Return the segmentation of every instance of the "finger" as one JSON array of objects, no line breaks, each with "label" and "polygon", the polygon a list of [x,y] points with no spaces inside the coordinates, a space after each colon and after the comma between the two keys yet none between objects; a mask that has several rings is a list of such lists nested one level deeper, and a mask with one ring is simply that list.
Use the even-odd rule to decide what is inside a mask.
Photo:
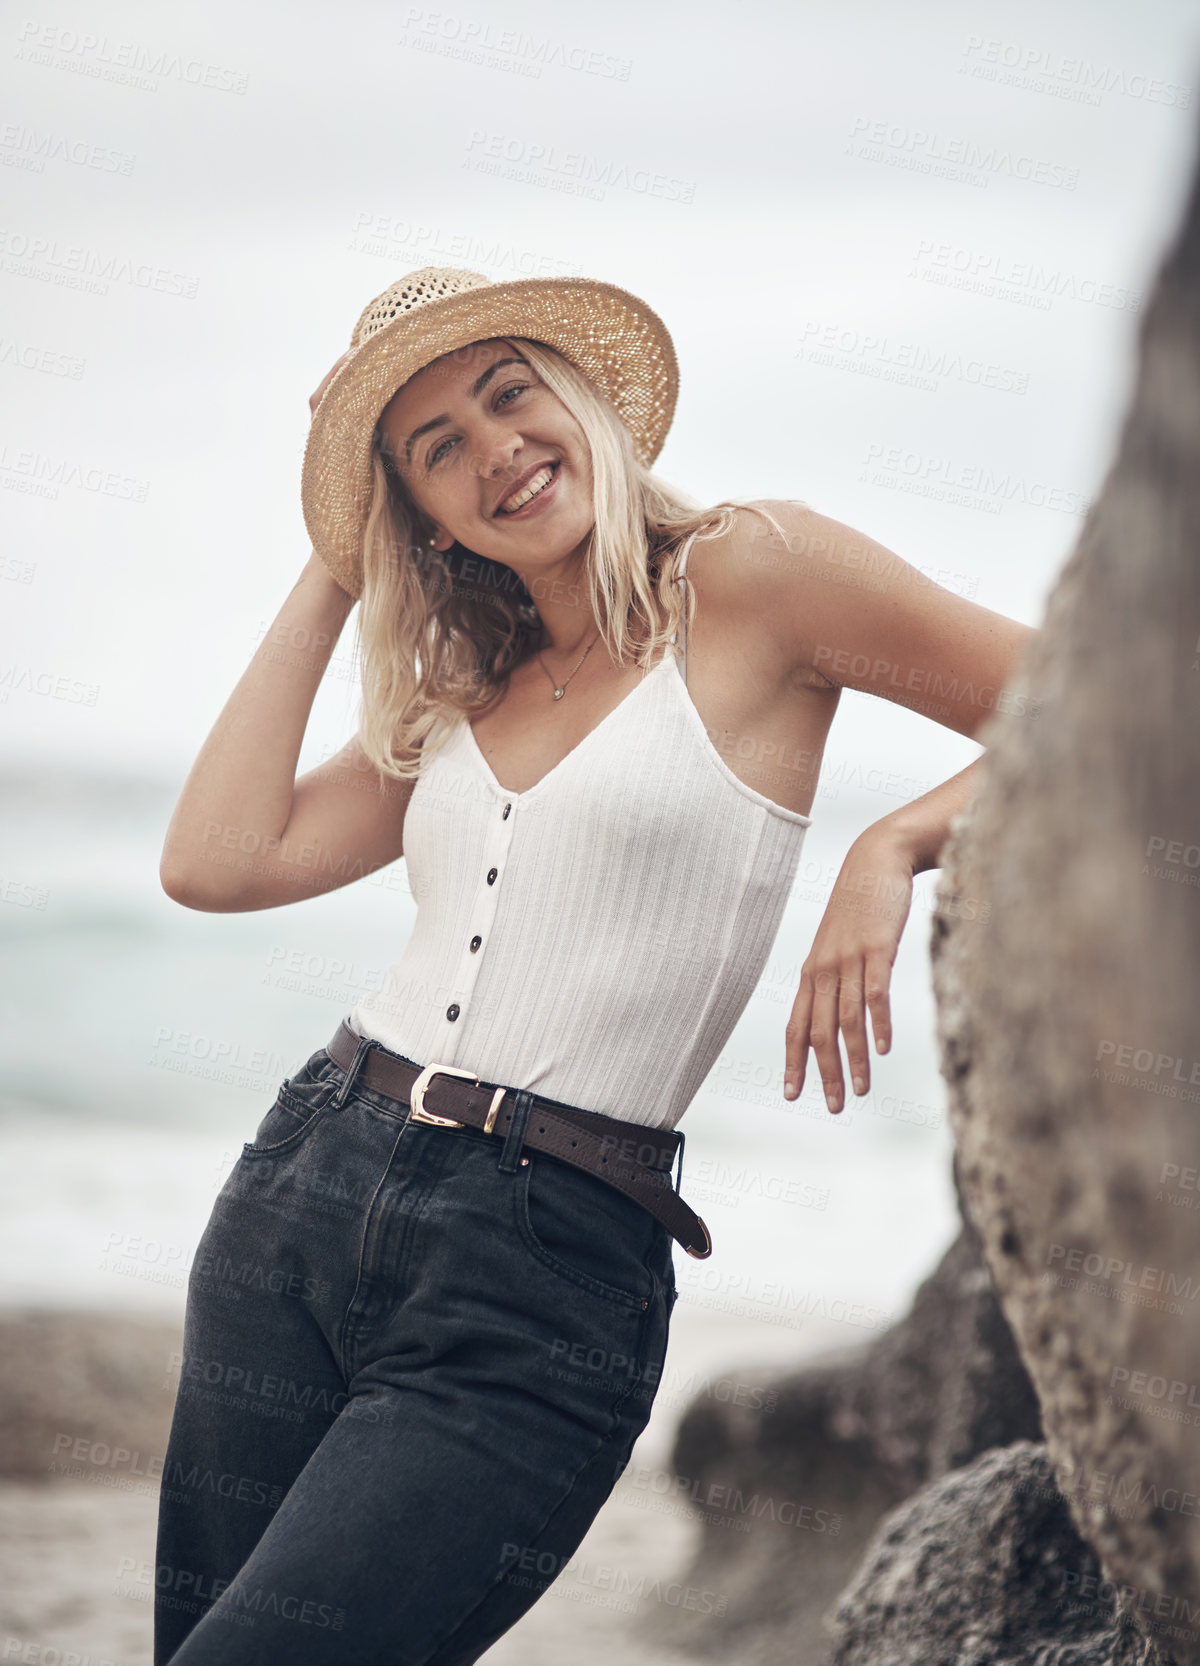
[{"label": "finger", "polygon": [[817,1058],[828,1108],[834,1114],[841,1110],[844,1099],[844,1088],[841,1059],[838,1044],[838,974],[836,969],[826,969],[816,979],[810,1035],[810,1044]]},{"label": "finger", "polygon": [[854,1092],[861,1097],[868,1091],[870,1081],[866,1010],[863,997],[864,987],[864,969],[861,963],[843,969],[838,998],[838,1019],[844,1039],[848,1066]]},{"label": "finger", "polygon": [[885,955],[868,957],[865,970],[866,1001],[871,1017],[871,1024],[876,1050],[880,1055],[888,1052],[892,1038],[892,1029],[889,991],[891,971],[891,962]]},{"label": "finger", "polygon": [[785,1032],[784,1099],[796,1099],[801,1092],[806,1074],[813,995],[812,981],[802,968],[800,984]]}]

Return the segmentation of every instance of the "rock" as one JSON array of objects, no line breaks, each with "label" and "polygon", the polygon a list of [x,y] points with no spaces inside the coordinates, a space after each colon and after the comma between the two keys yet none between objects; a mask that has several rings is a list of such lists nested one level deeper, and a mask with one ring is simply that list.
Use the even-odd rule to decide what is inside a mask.
[{"label": "rock", "polygon": [[[1180,235],[1164,261],[1139,332],[1136,381],[1114,461],[1005,703],[979,737],[988,748],[979,789],[945,853],[932,941],[940,1036],[965,1207],[980,1233],[988,1265],[1040,1403],[1049,1454],[1082,1531],[1112,1578],[1148,1594],[1138,1619],[1152,1626],[1156,1602],[1200,1613],[1200,1324],[1200,1024],[1200,293],[1200,177],[1193,177]],[[1186,1639],[1172,1645],[1189,1666],[1200,1664],[1200,1645]]]},{"label": "rock", "polygon": [[106,1313],[27,1309],[0,1313],[0,1477],[45,1480],[67,1475],[111,1486],[127,1476],[155,1480],[160,1475],[179,1376],[182,1324]]},{"label": "rock", "polygon": [[696,1400],[681,1419],[672,1461],[682,1494],[696,1501],[703,1524],[701,1543],[686,1582],[720,1593],[727,1606],[720,1618],[681,1612],[657,1617],[657,1636],[700,1657],[737,1658],[740,1666],[769,1666],[798,1659],[814,1666],[828,1646],[821,1618],[840,1590],[883,1514],[930,1479],[970,1460],[990,1445],[1041,1436],[1033,1393],[995,1302],[974,1234],[966,1227],[918,1292],[909,1315],[879,1338],[813,1362],[787,1377],[759,1373],[775,1407],[769,1416],[736,1404]]},{"label": "rock", "polygon": [[1168,1666],[1171,1658],[1147,1641],[1129,1619],[1129,1606],[1140,1594],[1116,1589],[1104,1580],[1094,1551],[1079,1537],[1042,1446],[1023,1441],[993,1450],[930,1484],[892,1511],[879,1527],[831,1622],[836,1637],[831,1666],[1055,1666]]}]

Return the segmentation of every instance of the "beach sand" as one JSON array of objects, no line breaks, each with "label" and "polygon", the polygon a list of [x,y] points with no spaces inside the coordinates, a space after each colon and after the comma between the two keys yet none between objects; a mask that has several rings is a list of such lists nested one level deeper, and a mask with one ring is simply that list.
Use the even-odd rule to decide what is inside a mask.
[{"label": "beach sand", "polygon": [[[847,1341],[846,1327],[805,1325],[802,1331],[694,1308],[683,1295],[674,1314],[667,1364],[651,1417],[627,1470],[574,1557],[529,1613],[483,1658],[493,1666],[598,1666],[617,1650],[627,1666],[666,1666],[690,1657],[668,1652],[642,1635],[645,1620],[684,1604],[692,1612],[718,1612],[725,1596],[688,1586],[685,1573],[700,1529],[669,1468],[677,1422],[688,1404],[707,1393],[722,1398],[751,1392],[760,1372],[785,1371],[826,1347]],[[99,1463],[71,1466],[71,1475],[49,1474],[50,1465],[38,1460],[0,1484],[0,1658],[40,1666],[148,1666],[151,1654],[157,1480]],[[44,1451],[51,1427],[79,1427],[78,1416],[44,1403],[32,1439]],[[126,1320],[114,1314],[111,1329],[118,1339]],[[10,1399],[7,1435],[14,1437]],[[141,1450],[161,1451],[160,1441]]]}]

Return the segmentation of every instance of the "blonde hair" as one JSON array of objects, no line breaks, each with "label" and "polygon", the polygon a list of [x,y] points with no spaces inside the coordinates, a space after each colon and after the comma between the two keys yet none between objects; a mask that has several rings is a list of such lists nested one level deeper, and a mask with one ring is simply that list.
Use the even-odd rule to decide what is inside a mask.
[{"label": "blonde hair", "polygon": [[[412,780],[449,739],[457,720],[469,721],[492,705],[506,689],[511,671],[534,654],[542,636],[536,602],[513,569],[455,544],[447,553],[432,548],[433,527],[409,493],[389,455],[378,421],[372,439],[373,492],[363,536],[363,590],[357,628],[362,680],[357,735],[364,752],[382,776]],[[579,424],[589,448],[593,479],[594,524],[583,551],[588,600],[612,658],[646,665],[670,647],[686,602],[672,572],[684,549],[698,538],[718,537],[728,530],[741,504],[729,499],[706,510],[638,461],[628,428],[590,379],[554,348],[523,338],[508,338]],[[447,731],[426,751],[424,741],[441,715],[449,719]]]}]

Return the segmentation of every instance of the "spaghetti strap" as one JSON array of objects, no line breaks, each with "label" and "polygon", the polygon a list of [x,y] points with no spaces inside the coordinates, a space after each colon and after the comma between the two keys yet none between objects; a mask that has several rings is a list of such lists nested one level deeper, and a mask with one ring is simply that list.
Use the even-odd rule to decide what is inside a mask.
[{"label": "spaghetti strap", "polygon": [[678,635],[681,649],[683,678],[685,687],[687,687],[687,614],[689,585],[686,576],[687,561],[692,547],[692,540],[689,540],[682,553],[676,572],[676,581],[682,581],[684,588],[684,599]]}]

